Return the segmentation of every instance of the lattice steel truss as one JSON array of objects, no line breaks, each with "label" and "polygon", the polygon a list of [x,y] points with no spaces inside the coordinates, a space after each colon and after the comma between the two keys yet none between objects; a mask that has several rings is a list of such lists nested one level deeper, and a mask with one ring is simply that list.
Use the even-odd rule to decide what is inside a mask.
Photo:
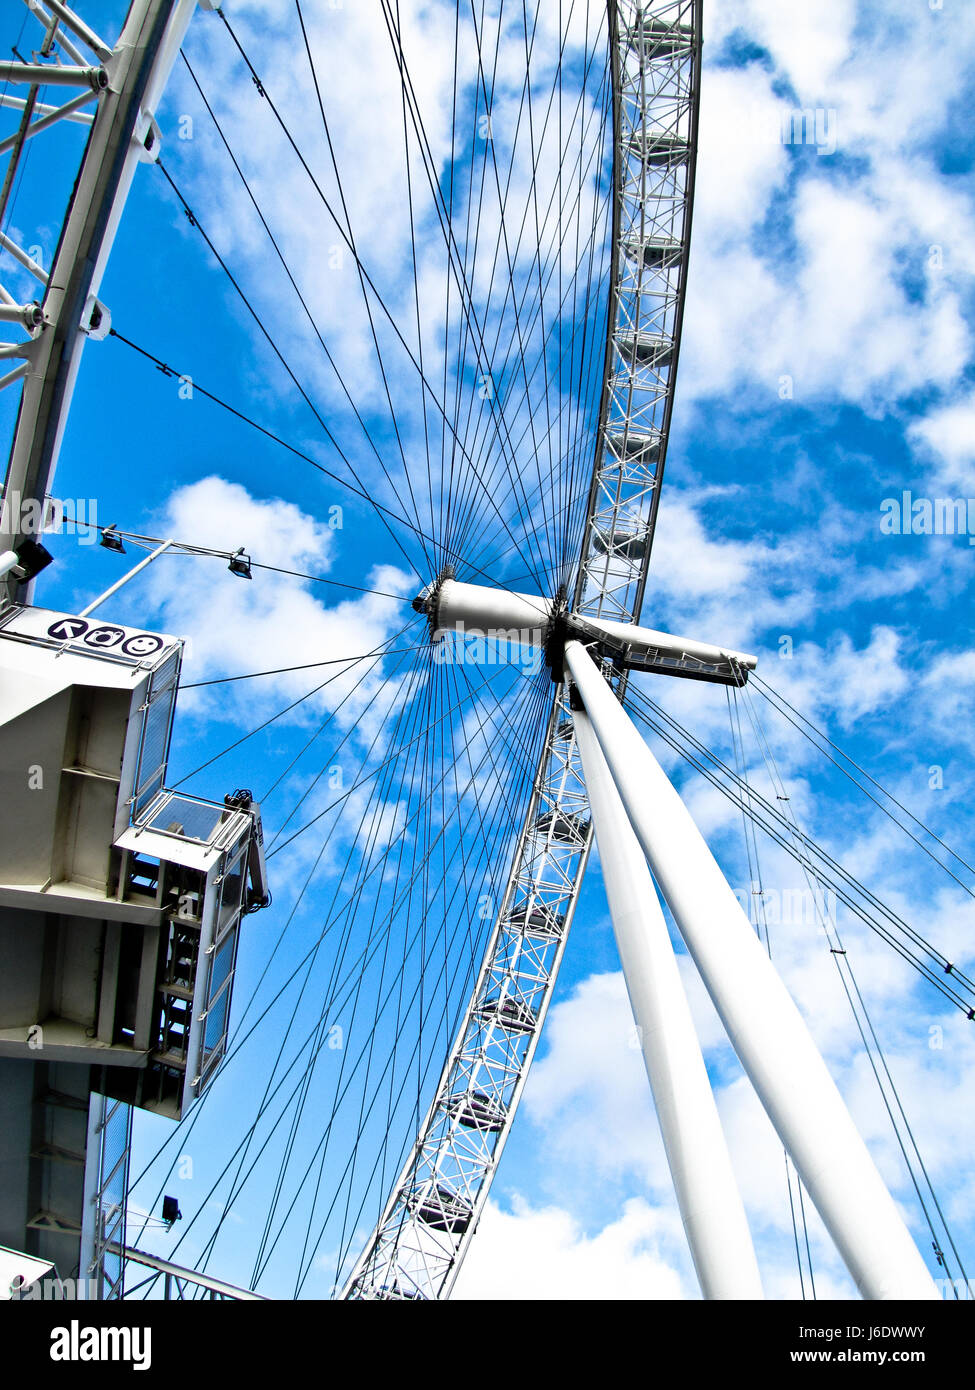
[{"label": "lattice steel truss", "polygon": [[[670,424],[686,279],[697,132],[702,0],[639,4],[631,0],[609,0],[608,15],[613,67],[615,140],[614,246],[607,356],[598,448],[572,609],[581,614],[636,622],[642,606]],[[591,844],[588,804],[564,683],[556,686],[542,757],[507,887],[470,1003],[419,1137],[342,1295],[354,1299],[421,1299],[448,1297],[488,1194],[537,1045],[572,921]],[[609,677],[621,698],[626,675]]]},{"label": "lattice steel truss", "polygon": [[614,254],[615,314],[608,345],[601,448],[595,466],[588,507],[587,528],[573,606],[575,612],[634,622],[641,612],[670,426],[686,281],[697,139],[701,0],[643,6],[623,0],[616,7],[614,79],[616,86],[616,218]]},{"label": "lattice steel truss", "polygon": [[[131,0],[122,34],[113,49],[61,0],[25,0],[45,36],[31,63],[0,61],[0,104],[22,112],[17,133],[0,143],[0,156],[9,154],[0,186],[0,221],[6,208],[25,143],[62,122],[87,124],[89,132],[52,264],[48,271],[10,237],[0,233],[0,247],[40,284],[39,299],[23,303],[0,281],[0,323],[9,323],[21,337],[0,343],[0,390],[22,381],[22,392],[4,485],[4,504],[0,509],[0,551],[17,550],[28,540],[19,506],[26,499],[46,507],[82,353],[88,339],[104,339],[111,327],[110,309],[98,299],[102,276],[137,165],[158,159],[162,136],[153,114],[195,9],[214,9],[218,0]],[[79,94],[56,106],[38,102],[38,94],[46,87],[79,89]],[[0,601],[17,598],[21,574],[0,577]],[[24,97],[5,92],[7,85],[24,92]]]}]

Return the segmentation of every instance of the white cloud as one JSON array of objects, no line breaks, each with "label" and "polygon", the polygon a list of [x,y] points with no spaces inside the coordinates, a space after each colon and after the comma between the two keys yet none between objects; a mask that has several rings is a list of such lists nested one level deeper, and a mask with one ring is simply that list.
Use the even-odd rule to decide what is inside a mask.
[{"label": "white cloud", "polygon": [[[778,408],[781,377],[790,377],[795,401],[848,400],[878,414],[922,386],[944,391],[958,380],[972,346],[962,312],[975,272],[975,210],[968,190],[947,180],[934,163],[926,142],[945,122],[964,86],[975,48],[969,25],[907,0],[880,8],[839,0],[827,6],[783,6],[772,0],[741,0],[722,6],[707,18],[701,133],[692,269],[681,375],[683,399],[749,389],[748,405]],[[807,148],[785,150],[774,131],[798,109],[825,113],[837,140],[835,155]],[[712,64],[732,35],[765,48],[768,55],[735,68]]]},{"label": "white cloud", "polygon": [[739,69],[711,69],[701,94],[700,137],[695,202],[697,218],[703,223],[710,241],[737,244],[764,219],[771,196],[785,185],[787,174],[786,149],[777,141],[760,137],[776,120],[782,105],[773,93],[770,75],[755,65]]},{"label": "white cloud", "polygon": [[670,1180],[650,1096],[644,1064],[622,975],[615,972],[591,976],[581,983],[570,998],[551,1009],[547,1018],[544,1054],[534,1063],[523,1104],[528,1118],[545,1128],[562,1160],[577,1164],[580,1159],[597,1170],[616,1176],[626,1171],[666,1193]]},{"label": "white cloud", "polygon": [[901,640],[896,630],[878,625],[872,631],[869,645],[860,651],[856,650],[849,636],[842,634],[829,659],[830,677],[832,682],[831,701],[837,710],[841,724],[848,727],[857,719],[890,705],[908,687],[910,676],[900,663]]},{"label": "white cloud", "polygon": [[856,10],[855,0],[834,0],[828,8],[801,6],[787,9],[771,0],[732,0],[713,9],[706,22],[705,38],[709,48],[718,46],[737,28],[754,41],[766,46],[801,98],[820,98],[831,83],[837,70],[850,55]]},{"label": "white cloud", "polygon": [[[373,651],[401,626],[408,629],[398,647],[408,648],[424,639],[405,602],[368,594],[329,605],[324,595],[338,593],[296,577],[256,568],[250,581],[233,576],[219,558],[163,557],[149,569],[145,590],[159,614],[159,628],[190,640],[182,683],[362,656]],[[328,575],[337,534],[286,500],[254,498],[240,485],[212,475],[174,491],[157,526],[163,534],[218,549],[234,550],[243,545],[255,562],[314,575]],[[361,683],[338,717],[342,729],[355,722],[382,681],[382,666],[365,675],[371,663],[346,668],[323,666],[184,694],[180,708],[213,717],[216,713],[254,716],[304,695],[334,675],[335,679],[295,717],[304,718],[310,710],[333,709]],[[411,578],[387,564],[371,572],[374,587],[392,593],[409,593]],[[368,720],[360,732],[367,737]]]},{"label": "white cloud", "polygon": [[588,1235],[570,1211],[554,1206],[535,1208],[516,1196],[510,1212],[489,1201],[479,1226],[478,1235],[460,1275],[453,1295],[458,1300],[614,1300],[683,1299],[695,1296],[693,1276],[689,1279],[677,1245],[681,1234],[672,1217],[638,1198],[627,1200],[618,1219]]},{"label": "white cloud", "polygon": [[954,733],[962,729],[970,716],[973,694],[975,690],[975,649],[956,652],[943,652],[936,657],[921,677],[921,685],[926,697],[926,712],[939,732],[949,730]]},{"label": "white cloud", "polygon": [[921,451],[923,457],[933,462],[933,482],[946,488],[954,488],[967,498],[975,493],[975,392],[971,392],[946,405],[934,410],[911,425],[907,436]]}]

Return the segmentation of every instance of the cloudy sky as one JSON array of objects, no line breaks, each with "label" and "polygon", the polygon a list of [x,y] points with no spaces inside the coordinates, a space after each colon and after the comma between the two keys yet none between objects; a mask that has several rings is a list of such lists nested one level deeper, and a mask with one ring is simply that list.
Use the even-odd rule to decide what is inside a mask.
[{"label": "cloudy sky", "polygon": [[[88,346],[55,491],[92,520],[227,550],[243,546],[267,569],[247,585],[214,560],[161,561],[115,608],[116,617],[188,638],[183,684],[380,652],[378,660],[183,691],[169,779],[210,797],[252,783],[282,849],[272,911],[249,920],[241,950],[236,1007],[249,1021],[288,987],[190,1136],[168,1143],[183,1210],[198,1219],[178,1258],[203,1259],[209,1229],[224,1218],[214,1271],[248,1282],[283,1157],[347,1201],[344,1160],[318,1152],[321,1108],[349,1088],[334,1150],[384,1127],[362,1098],[394,1095],[393,1078],[365,1082],[352,1039],[389,984],[372,957],[359,1003],[341,993],[355,960],[341,864],[355,851],[355,871],[422,840],[412,815],[447,764],[446,742],[358,790],[396,737],[417,750],[423,709],[465,738],[463,806],[530,764],[545,678],[509,667],[437,684],[408,600],[454,548],[498,581],[535,591],[556,580],[571,549],[556,520],[590,460],[606,254],[605,46],[598,5],[542,3],[535,23],[492,1],[461,16],[444,0],[393,3],[424,141],[403,102],[396,49],[379,0],[304,6],[332,146],[326,142],[293,0],[241,0],[226,11],[302,158],[261,96],[219,18],[197,17],[160,114],[165,171],[141,169],[102,292],[118,332],[173,369],[169,376],[118,340]],[[643,622],[759,654],[759,675],[950,846],[971,863],[974,500],[960,534],[932,534],[923,503],[974,497],[972,100],[975,37],[960,0],[833,0],[787,7],[769,0],[707,0],[694,231],[674,423]],[[457,1291],[462,1297],[697,1297],[594,862],[523,1106]],[[868,782],[872,794],[924,843],[919,846],[755,690],[739,707],[744,737],[736,751],[723,689],[655,679],[639,688],[773,800],[784,794],[797,824],[945,958],[972,972],[974,875]],[[843,905],[835,925],[963,1264],[975,1276],[975,1112],[966,1093],[975,1026]],[[928,1231],[800,865],[761,834],[757,842],[769,944],[935,1273]],[[801,1294],[784,1156],[684,954],[681,965],[771,1297]],[[430,937],[410,956],[412,898],[394,911],[380,892],[402,962],[395,998],[374,1030],[384,1057],[428,967],[445,1004],[403,1077],[422,1095],[486,928],[444,939],[446,970]],[[742,897],[755,900],[740,811],[658,739],[653,742]],[[52,156],[65,176],[57,192],[33,153],[5,228],[49,265],[81,133],[69,131]],[[343,1245],[366,1220],[353,1202],[339,1231],[300,1187],[293,1227],[279,1211],[281,1259],[309,1262],[304,1294],[326,1294]],[[36,601],[71,611],[118,577],[118,559],[63,534]],[[274,1086],[295,1053],[265,1157],[242,1196],[217,1185],[251,1120],[250,1095]],[[498,871],[456,867],[469,822],[458,815],[436,853],[445,923],[495,890]],[[812,1268],[819,1297],[853,1292],[831,1243],[806,1201]],[[503,862],[505,819],[521,792],[494,799],[476,832]],[[137,1170],[170,1132],[137,1116]],[[85,14],[114,39],[123,6],[92,0]],[[219,409],[201,386],[286,441],[287,449]],[[285,1293],[289,1276],[269,1264],[266,1288]],[[27,296],[28,285],[4,258],[3,281]],[[215,763],[218,754],[274,715],[275,722]],[[10,432],[16,401],[0,395],[0,424]],[[441,216],[449,201],[458,230],[448,245]],[[414,1099],[390,1111],[405,1135]],[[568,32],[561,85],[555,77],[561,29]],[[165,1166],[137,1194],[149,1206]],[[323,1240],[302,1248],[306,1217]],[[350,1031],[330,1055],[328,1027]],[[361,587],[345,591],[279,570]],[[533,37],[526,107],[526,26]],[[491,85],[491,132],[479,125]]]}]

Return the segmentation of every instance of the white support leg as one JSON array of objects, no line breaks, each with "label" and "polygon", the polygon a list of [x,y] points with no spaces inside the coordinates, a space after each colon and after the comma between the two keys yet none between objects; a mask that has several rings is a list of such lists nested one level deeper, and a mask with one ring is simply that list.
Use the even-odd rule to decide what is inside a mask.
[{"label": "white support leg", "polygon": [[653,880],[586,713],[575,712],[574,722],[614,931],[684,1228],[705,1299],[761,1299],[763,1294],[757,1261],[706,1068]]},{"label": "white support leg", "polygon": [[566,644],[566,661],[639,841],[740,1060],[864,1299],[938,1299],[935,1284],[864,1144],[796,1006],[771,963],[683,802],[580,643]]}]

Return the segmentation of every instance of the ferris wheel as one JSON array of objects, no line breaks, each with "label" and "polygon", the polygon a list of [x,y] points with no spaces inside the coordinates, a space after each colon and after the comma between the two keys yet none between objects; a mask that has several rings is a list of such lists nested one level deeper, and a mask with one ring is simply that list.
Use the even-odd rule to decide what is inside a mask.
[{"label": "ferris wheel", "polygon": [[[135,0],[113,45],[59,0],[28,0],[43,31],[33,60],[0,64],[18,122],[0,212],[14,211],[18,162],[36,134],[82,126],[82,165],[48,269],[0,223],[0,246],[41,288],[34,299],[4,289],[0,318],[22,334],[0,352],[17,363],[0,383],[20,395],[5,493],[49,503],[72,396],[97,349],[141,392],[187,387],[196,431],[224,440],[248,487],[273,475],[309,541],[292,565],[248,534],[226,543],[202,509],[196,534],[155,536],[125,522],[96,528],[108,549],[148,549],[159,621],[180,611],[160,575],[182,555],[202,586],[221,556],[220,584],[279,582],[309,633],[283,656],[186,685],[279,692],[231,706],[232,737],[209,730],[203,757],[176,742],[125,834],[160,831],[191,839],[192,800],[237,787],[226,805],[261,824],[273,907],[258,889],[212,944],[174,947],[159,986],[157,1086],[106,1091],[156,1118],[130,1160],[135,1209],[87,1249],[89,1262],[119,1261],[112,1296],[154,1296],[160,1282],[215,1295],[404,1300],[448,1298],[479,1225],[544,1029],[594,846],[693,1266],[706,1298],[761,1298],[759,1264],[657,891],[662,897],[785,1150],[790,1198],[814,1204],[864,1298],[937,1297],[931,1273],[757,933],[636,724],[654,729],[742,809],[757,860],[756,826],[792,853],[811,882],[827,885],[970,1021],[973,984],[733,770],[712,760],[648,697],[657,676],[723,685],[736,716],[757,662],[711,633],[677,636],[641,625],[672,421],[690,253],[701,83],[703,0],[543,0],[534,6],[441,5],[430,15],[398,0],[353,9],[282,5],[269,20],[268,43],[207,0]],[[210,346],[179,335],[150,342],[125,296],[111,302],[102,280],[139,162],[182,227],[180,265],[201,258],[220,284],[221,314],[264,359],[274,388],[235,384]],[[198,1195],[166,1257],[143,1247],[191,1137],[206,1154]],[[45,564],[8,506],[0,540],[7,596],[19,611]],[[161,103],[171,71],[207,151],[202,164],[171,138]],[[361,644],[320,651],[317,603],[326,586]],[[330,569],[314,518],[335,505],[360,528]],[[957,1253],[933,1195],[916,1187],[941,1265]],[[260,1210],[257,1242],[245,1251],[232,1226],[242,1202]],[[212,951],[202,995],[177,972],[191,955],[194,982]],[[46,85],[81,89],[60,107],[40,99]],[[201,1062],[192,1062],[193,1019],[200,1002]],[[226,503],[226,483],[209,477],[207,497]],[[366,71],[376,100],[360,102]]]}]

